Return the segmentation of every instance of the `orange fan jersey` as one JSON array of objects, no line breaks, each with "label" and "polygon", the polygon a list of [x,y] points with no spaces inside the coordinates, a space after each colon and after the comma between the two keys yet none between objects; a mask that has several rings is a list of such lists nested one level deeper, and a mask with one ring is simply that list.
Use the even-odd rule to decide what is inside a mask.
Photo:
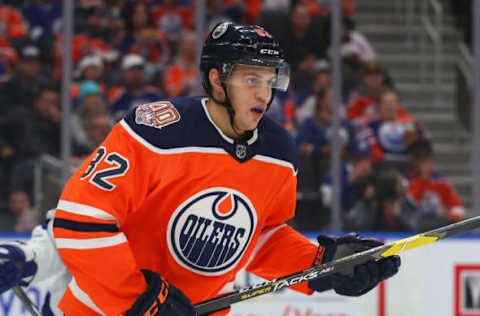
[{"label": "orange fan jersey", "polygon": [[[365,116],[368,117],[372,115],[376,114],[375,104],[378,102],[373,99],[368,97],[359,96],[352,101],[349,105],[347,109],[347,115],[348,119],[352,120],[361,118]],[[397,111],[397,115],[401,118],[407,119],[409,116],[405,108],[401,105],[399,105]]]},{"label": "orange fan jersey", "polygon": [[[264,118],[248,140],[236,141],[223,134],[210,118],[205,104],[207,99],[195,97],[172,99],[139,106],[115,126],[110,135],[68,181],[57,207],[54,224],[54,234],[59,254],[73,277],[59,306],[66,315],[120,315],[130,308],[138,296],[146,290],[146,283],[140,269],[149,269],[157,272],[182,291],[195,303],[232,291],[236,273],[242,268],[264,278],[272,279],[305,269],[312,265],[317,247],[284,223],[294,215],[296,196],[296,168],[294,143],[286,131],[268,118]],[[310,294],[307,283],[296,285],[296,290]],[[226,315],[226,310],[215,315]]]},{"label": "orange fan jersey", "polygon": [[434,172],[429,179],[423,179],[415,177],[409,177],[408,193],[411,199],[416,203],[423,206],[423,209],[439,209],[438,215],[439,214],[457,221],[462,220],[465,216],[465,209],[460,197],[455,191],[453,187],[449,184],[438,174]]},{"label": "orange fan jersey", "polygon": [[163,76],[163,80],[165,88],[166,94],[170,97],[176,97],[181,95],[185,95],[190,91],[188,91],[192,85],[196,78],[198,73],[196,69],[192,70],[185,70],[181,67],[174,64],[166,68]]}]

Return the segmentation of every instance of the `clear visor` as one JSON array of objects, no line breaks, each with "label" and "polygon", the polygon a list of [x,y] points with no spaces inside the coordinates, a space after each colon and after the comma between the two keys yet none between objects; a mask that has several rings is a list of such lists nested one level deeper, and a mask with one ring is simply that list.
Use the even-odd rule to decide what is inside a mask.
[{"label": "clear visor", "polygon": [[277,89],[284,91],[286,91],[288,87],[290,78],[290,68],[288,64],[285,64],[279,67],[272,67],[248,65],[240,64],[236,64],[230,74],[224,77],[222,81],[228,84],[233,85],[252,87],[265,87]]}]

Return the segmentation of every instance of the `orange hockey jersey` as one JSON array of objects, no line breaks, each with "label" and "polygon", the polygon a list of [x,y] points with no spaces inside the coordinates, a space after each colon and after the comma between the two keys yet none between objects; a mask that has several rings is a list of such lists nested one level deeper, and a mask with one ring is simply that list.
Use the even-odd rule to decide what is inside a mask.
[{"label": "orange hockey jersey", "polygon": [[423,179],[415,177],[407,173],[407,180],[409,181],[408,190],[409,197],[420,207],[421,212],[425,215],[430,215],[434,214],[450,218],[457,221],[462,220],[465,216],[465,211],[463,203],[459,195],[455,191],[453,187],[445,181],[446,180],[434,171],[429,179]]},{"label": "orange hockey jersey", "polygon": [[[109,136],[68,181],[57,207],[54,224],[54,234],[59,254],[73,277],[60,304],[61,310],[67,315],[123,315],[147,286],[140,269],[149,269],[158,273],[183,292],[195,303],[232,291],[236,273],[242,268],[264,278],[271,279],[305,269],[312,265],[317,247],[284,223],[294,215],[296,196],[296,168],[294,143],[285,130],[266,117],[262,120],[250,139],[238,142],[223,134],[210,118],[205,104],[208,99],[195,97],[172,99],[139,106],[116,125]],[[312,294],[304,282],[295,289]],[[226,315],[225,311],[215,315]]]}]

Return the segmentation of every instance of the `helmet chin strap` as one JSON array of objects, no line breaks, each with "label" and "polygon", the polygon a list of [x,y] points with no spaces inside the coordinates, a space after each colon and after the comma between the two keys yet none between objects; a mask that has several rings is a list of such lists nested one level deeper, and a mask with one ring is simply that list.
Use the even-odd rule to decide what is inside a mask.
[{"label": "helmet chin strap", "polygon": [[[209,93],[209,95],[215,103],[219,104],[226,108],[228,114],[230,119],[230,124],[234,133],[242,140],[247,140],[251,138],[253,134],[253,130],[248,130],[241,134],[237,129],[234,124],[235,111],[231,103],[231,101],[228,95],[226,84],[224,82],[220,82],[221,86],[224,92],[225,97],[225,101],[221,101],[217,99],[213,96],[213,93]],[[272,94],[267,106],[266,110],[268,110],[273,100],[275,91],[277,89],[272,89]]]},{"label": "helmet chin strap", "polygon": [[210,97],[212,98],[214,102],[221,105],[226,108],[230,120],[230,124],[234,133],[241,139],[244,140],[250,139],[254,131],[246,131],[243,133],[239,132],[237,128],[235,127],[234,123],[235,111],[231,103],[231,101],[228,95],[227,88],[225,83],[221,82],[221,85],[224,92],[225,97],[225,101],[221,101],[213,97],[213,93],[211,93]]}]

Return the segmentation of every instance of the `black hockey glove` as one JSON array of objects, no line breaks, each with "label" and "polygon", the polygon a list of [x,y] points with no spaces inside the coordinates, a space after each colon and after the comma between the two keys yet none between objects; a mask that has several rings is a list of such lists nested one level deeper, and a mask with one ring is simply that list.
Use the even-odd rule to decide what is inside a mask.
[{"label": "black hockey glove", "polygon": [[[348,275],[337,273],[327,277],[309,281],[309,288],[319,292],[333,289],[338,294],[348,296],[359,296],[368,292],[381,282],[397,273],[401,262],[399,256],[391,256],[377,261],[373,260],[355,267]],[[314,264],[326,263],[342,257],[383,245],[383,242],[373,239],[365,239],[356,234],[350,234],[340,237],[332,237],[320,235],[317,239],[321,247]],[[323,251],[323,256],[320,255]]]},{"label": "black hockey glove", "polygon": [[139,296],[130,309],[126,312],[126,316],[197,316],[197,314],[189,299],[178,289],[169,283],[158,274],[149,270],[142,270],[148,285],[147,290]]}]

